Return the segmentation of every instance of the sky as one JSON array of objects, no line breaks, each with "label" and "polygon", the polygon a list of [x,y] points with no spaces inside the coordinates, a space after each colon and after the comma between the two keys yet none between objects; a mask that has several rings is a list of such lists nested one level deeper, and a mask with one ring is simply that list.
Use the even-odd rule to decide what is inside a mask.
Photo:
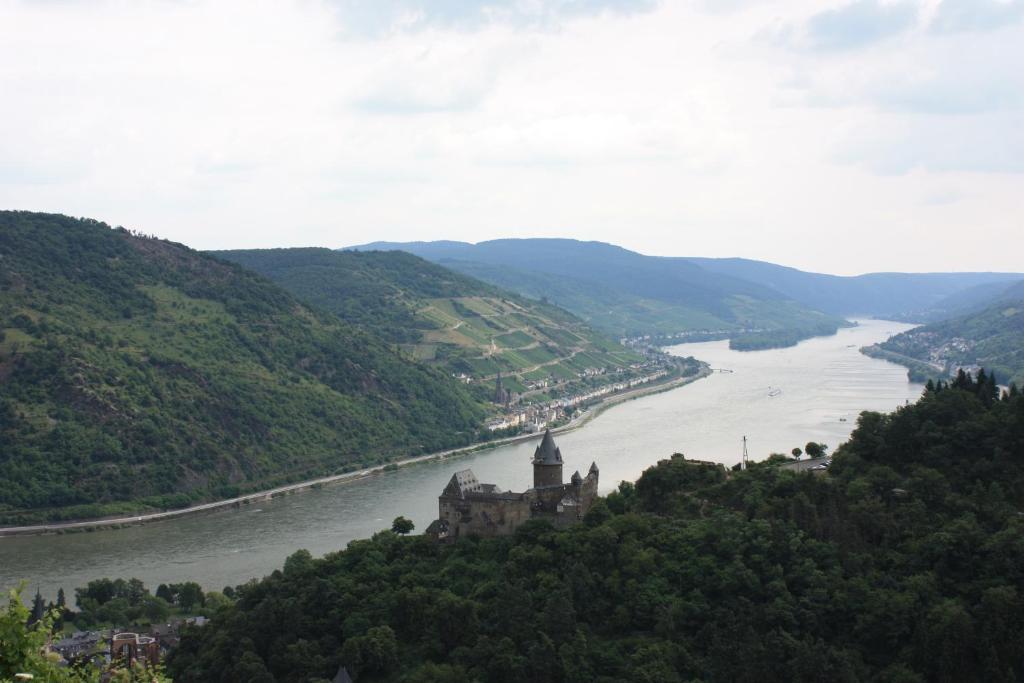
[{"label": "sky", "polygon": [[756,258],[815,271],[848,274],[876,271],[1024,270],[1024,0],[482,0],[0,0],[0,208],[46,211],[95,218],[204,249],[352,245],[377,240],[483,240],[507,237],[563,237],[610,242],[648,254]]}]

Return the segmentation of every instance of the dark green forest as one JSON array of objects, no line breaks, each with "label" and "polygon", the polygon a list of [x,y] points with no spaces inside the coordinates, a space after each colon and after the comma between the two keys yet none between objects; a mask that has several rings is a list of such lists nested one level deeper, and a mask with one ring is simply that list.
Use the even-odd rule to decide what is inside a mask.
[{"label": "dark green forest", "polygon": [[838,324],[833,322],[823,322],[818,324],[797,328],[746,333],[735,335],[730,338],[729,345],[730,349],[741,351],[750,351],[777,348],[784,348],[794,346],[803,340],[816,336],[825,336],[835,334],[840,327],[848,327],[854,324],[843,322]]},{"label": "dark green forest", "polygon": [[399,356],[387,344],[325,312],[304,305],[276,285],[244,269],[170,242],[145,237],[89,220],[26,212],[0,212],[0,480],[0,523],[78,517],[176,506],[468,443],[475,435],[484,412],[465,389],[442,373]]},{"label": "dark green forest", "polygon": [[269,577],[235,588],[236,603],[220,610],[209,625],[186,633],[168,665],[176,681],[314,681],[332,678],[340,664],[363,681],[607,681],[1007,681],[1024,676],[1024,399],[1015,389],[1000,398],[992,381],[960,376],[953,385],[933,384],[919,402],[889,414],[863,413],[850,440],[838,450],[827,473],[795,473],[767,463],[741,472],[693,463],[676,454],[595,504],[581,526],[559,532],[542,522],[526,523],[511,537],[438,544],[422,536],[399,536],[388,529],[318,560],[299,550]]},{"label": "dark green forest", "polygon": [[323,248],[299,248],[293,249],[239,250],[210,252],[213,256],[237,263],[274,281],[299,298],[392,342],[420,342],[420,331],[438,327],[414,313],[424,299],[508,295],[484,283],[403,252],[366,252],[336,251]]}]

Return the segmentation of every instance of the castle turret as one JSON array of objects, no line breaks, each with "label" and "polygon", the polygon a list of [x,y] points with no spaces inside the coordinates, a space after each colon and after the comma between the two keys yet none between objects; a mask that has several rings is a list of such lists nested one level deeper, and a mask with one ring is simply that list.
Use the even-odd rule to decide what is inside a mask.
[{"label": "castle turret", "polygon": [[546,430],[543,438],[536,450],[532,461],[534,468],[534,488],[539,488],[551,486],[559,486],[563,485],[562,474],[563,461],[560,451],[555,445],[550,430]]}]

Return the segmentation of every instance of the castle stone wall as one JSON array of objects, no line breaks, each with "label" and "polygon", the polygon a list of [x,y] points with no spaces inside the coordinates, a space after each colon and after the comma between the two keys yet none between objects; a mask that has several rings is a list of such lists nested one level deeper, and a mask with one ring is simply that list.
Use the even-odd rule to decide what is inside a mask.
[{"label": "castle stone wall", "polygon": [[562,483],[562,458],[548,431],[534,457],[534,487],[522,493],[503,492],[492,484],[481,484],[469,469],[455,473],[439,498],[439,520],[434,533],[437,538],[452,539],[470,535],[489,537],[512,534],[518,526],[531,519],[547,519],[558,528],[568,527],[579,522],[590,508],[597,496],[599,474],[595,463],[584,479],[577,471],[569,484]]}]

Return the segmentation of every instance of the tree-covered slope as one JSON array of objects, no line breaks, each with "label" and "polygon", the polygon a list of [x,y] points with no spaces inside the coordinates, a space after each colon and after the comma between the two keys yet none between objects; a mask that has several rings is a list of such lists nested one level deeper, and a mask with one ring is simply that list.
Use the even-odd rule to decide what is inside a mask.
[{"label": "tree-covered slope", "polygon": [[277,282],[301,299],[395,343],[420,360],[440,366],[452,374],[462,374],[493,390],[493,380],[500,371],[507,386],[516,392],[525,390],[524,381],[546,379],[558,381],[573,379],[588,368],[621,370],[644,359],[595,331],[577,317],[552,304],[519,295],[401,251],[333,251],[325,249],[270,249],[214,252],[218,257],[234,261]]},{"label": "tree-covered slope", "polygon": [[882,356],[910,367],[912,379],[923,380],[933,377],[948,377],[961,367],[983,366],[995,372],[1000,382],[1014,381],[1024,384],[1024,298],[1005,300],[979,312],[915,328],[866,349],[866,353]]},{"label": "tree-covered slope", "polygon": [[814,335],[834,330],[844,321],[808,308],[771,288],[727,274],[717,273],[683,259],[646,256],[610,244],[562,239],[502,239],[473,244],[454,242],[374,243],[359,249],[400,249],[534,298],[545,297],[576,314],[598,329],[614,336],[675,333],[699,330],[738,332],[746,329],[769,330],[802,330]]},{"label": "tree-covered slope", "polygon": [[330,679],[342,664],[361,681],[458,682],[481,681],[631,681],[1016,681],[1024,676],[1024,470],[1024,397],[993,401],[992,386],[968,383],[927,393],[919,402],[888,415],[865,412],[849,442],[838,451],[827,474],[797,473],[765,465],[732,473],[673,457],[646,471],[636,485],[626,484],[592,509],[581,526],[559,532],[537,521],[523,526],[514,537],[439,545],[423,537],[399,537],[388,530],[317,560],[302,550],[287,560],[282,571],[239,588],[237,603],[216,614],[211,624],[187,633],[169,663],[175,681],[298,681]]},{"label": "tree-covered slope", "polygon": [[329,314],[309,308],[272,283],[239,267],[169,242],[141,237],[94,221],[25,212],[1,212],[0,221],[0,415],[0,518],[10,522],[55,514],[86,516],[112,511],[176,505],[391,458],[469,442],[483,416],[462,387],[438,371],[403,359],[384,343]]},{"label": "tree-covered slope", "polygon": [[920,312],[915,318],[919,322],[930,323],[968,315],[996,305],[1000,303],[1024,300],[1024,279],[1009,282],[1001,281],[982,284],[962,290],[944,298],[934,305]]},{"label": "tree-covered slope", "polygon": [[426,300],[445,298],[498,296],[497,288],[404,252],[339,252],[323,248],[292,248],[287,249],[231,250],[210,252],[213,256],[237,263],[248,269],[268,277],[301,299],[393,342],[419,342],[423,331],[438,328],[432,321],[416,314]]}]

